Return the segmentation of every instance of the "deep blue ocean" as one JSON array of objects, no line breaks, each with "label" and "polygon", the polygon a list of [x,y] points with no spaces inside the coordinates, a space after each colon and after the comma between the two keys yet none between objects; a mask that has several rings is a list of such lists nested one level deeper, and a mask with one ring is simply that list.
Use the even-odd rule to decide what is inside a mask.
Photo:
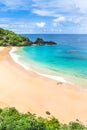
[{"label": "deep blue ocean", "polygon": [[47,41],[54,41],[58,44],[57,45],[51,46],[46,46],[48,45],[42,46],[38,46],[24,47],[20,49],[15,53],[20,56],[19,58],[20,62],[21,62],[27,66],[27,67],[31,68],[36,71],[43,74],[54,76],[58,76],[63,77],[66,81],[81,87],[86,87],[87,89],[87,35],[79,34],[81,35],[68,34],[64,35],[66,34],[23,34],[31,40],[34,41],[38,38],[42,38]]}]

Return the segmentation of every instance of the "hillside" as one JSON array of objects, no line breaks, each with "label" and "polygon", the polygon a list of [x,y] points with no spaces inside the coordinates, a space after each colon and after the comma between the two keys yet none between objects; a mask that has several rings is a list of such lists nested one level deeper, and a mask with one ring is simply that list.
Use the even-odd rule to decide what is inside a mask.
[{"label": "hillside", "polygon": [[0,28],[0,46],[24,46],[31,45],[31,41],[27,38],[23,36],[21,36],[11,31],[10,31]]}]

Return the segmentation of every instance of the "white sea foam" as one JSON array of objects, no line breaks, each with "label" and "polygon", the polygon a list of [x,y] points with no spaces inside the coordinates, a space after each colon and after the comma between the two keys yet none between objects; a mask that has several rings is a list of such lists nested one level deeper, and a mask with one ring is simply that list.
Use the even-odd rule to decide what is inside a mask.
[{"label": "white sea foam", "polygon": [[20,65],[27,70],[29,70],[29,67],[25,66],[24,64],[20,62],[19,58],[21,57],[15,53],[17,50],[16,46],[15,48],[14,46],[9,53],[12,58],[16,63]]},{"label": "white sea foam", "polygon": [[43,74],[36,72],[38,74],[45,77],[55,80],[66,83],[68,82],[62,77],[49,75]]},{"label": "white sea foam", "polygon": [[20,62],[19,58],[21,57],[15,53],[17,51],[17,47],[13,47],[9,53],[12,58],[17,64],[21,65],[24,69],[33,71],[34,72],[42,76],[55,80],[62,82],[67,83],[67,82],[64,78],[59,76],[55,76],[44,74],[42,74],[36,71],[31,68],[27,67],[27,66]]}]

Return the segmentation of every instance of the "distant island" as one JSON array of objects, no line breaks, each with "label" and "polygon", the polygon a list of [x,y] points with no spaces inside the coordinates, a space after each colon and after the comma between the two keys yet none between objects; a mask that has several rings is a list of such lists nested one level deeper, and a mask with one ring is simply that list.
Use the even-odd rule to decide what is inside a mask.
[{"label": "distant island", "polygon": [[50,41],[44,41],[43,39],[39,38],[37,38],[35,42],[33,42],[28,38],[17,34],[11,31],[0,28],[0,46],[25,46],[40,45],[56,45],[56,42]]}]

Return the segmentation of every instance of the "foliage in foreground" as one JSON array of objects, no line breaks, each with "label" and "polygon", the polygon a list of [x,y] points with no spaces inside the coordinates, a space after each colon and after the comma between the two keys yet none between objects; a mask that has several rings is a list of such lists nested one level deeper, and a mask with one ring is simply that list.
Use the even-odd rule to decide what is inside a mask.
[{"label": "foliage in foreground", "polygon": [[0,130],[87,130],[87,127],[86,127],[83,125],[77,122],[71,122],[67,125],[68,124],[61,124],[57,119],[53,117],[49,119],[45,119],[41,117],[37,117],[34,115],[30,113],[24,114],[20,113],[14,108],[6,108],[4,109],[0,109]]}]

